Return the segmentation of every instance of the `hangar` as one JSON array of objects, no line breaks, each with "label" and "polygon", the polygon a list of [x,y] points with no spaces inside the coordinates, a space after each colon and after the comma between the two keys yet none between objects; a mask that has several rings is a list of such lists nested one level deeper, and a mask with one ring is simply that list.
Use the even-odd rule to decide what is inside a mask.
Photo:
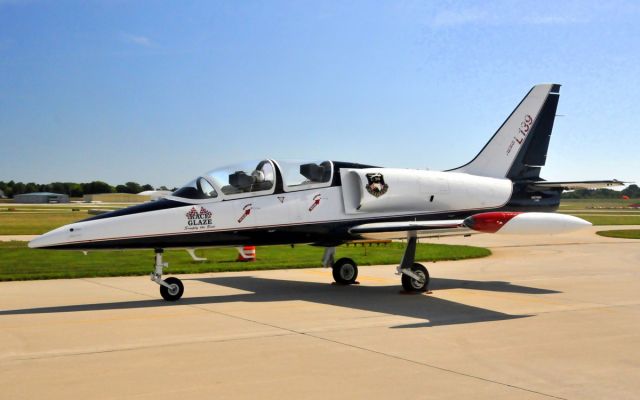
[{"label": "hangar", "polygon": [[47,192],[33,192],[35,193],[22,194],[14,196],[14,202],[17,203],[37,204],[48,203],[69,203],[69,199],[68,195],[64,194],[53,193]]}]

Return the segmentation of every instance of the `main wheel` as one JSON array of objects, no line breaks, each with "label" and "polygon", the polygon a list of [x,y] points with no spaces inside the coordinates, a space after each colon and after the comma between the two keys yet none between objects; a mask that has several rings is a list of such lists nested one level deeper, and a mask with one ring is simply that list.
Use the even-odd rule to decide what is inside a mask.
[{"label": "main wheel", "polygon": [[346,258],[342,258],[335,262],[332,268],[333,272],[333,276],[334,280],[338,283],[347,285],[355,283],[358,274],[358,270],[357,265],[352,259]]},{"label": "main wheel", "polygon": [[171,287],[168,288],[164,286],[160,285],[160,293],[163,298],[167,301],[175,301],[179,300],[182,296],[184,292],[184,288],[183,284],[180,279],[173,277],[168,278],[163,281]]},{"label": "main wheel", "polygon": [[410,270],[415,274],[422,279],[418,280],[405,274],[403,274],[401,279],[404,290],[408,292],[426,292],[429,282],[429,274],[426,268],[422,265],[418,263],[414,263]]}]

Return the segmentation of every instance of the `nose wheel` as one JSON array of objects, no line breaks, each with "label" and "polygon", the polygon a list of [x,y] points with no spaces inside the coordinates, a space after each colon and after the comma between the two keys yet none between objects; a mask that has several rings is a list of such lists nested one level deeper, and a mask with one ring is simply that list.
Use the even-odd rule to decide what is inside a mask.
[{"label": "nose wheel", "polygon": [[155,268],[150,277],[152,281],[156,282],[160,287],[160,293],[163,299],[167,301],[176,301],[180,299],[184,292],[184,286],[180,279],[173,277],[166,278],[165,280],[162,279],[163,269],[168,266],[168,263],[163,262],[163,249],[155,249]]},{"label": "nose wheel", "polygon": [[174,277],[170,277],[162,281],[168,286],[160,285],[160,293],[164,300],[169,301],[175,301],[179,300],[182,296],[184,292],[184,286],[180,279]]}]

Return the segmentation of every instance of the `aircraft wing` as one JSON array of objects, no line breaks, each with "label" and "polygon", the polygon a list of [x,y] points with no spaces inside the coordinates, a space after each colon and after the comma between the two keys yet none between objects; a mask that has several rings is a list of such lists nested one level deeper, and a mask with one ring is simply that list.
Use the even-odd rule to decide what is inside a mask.
[{"label": "aircraft wing", "polygon": [[565,190],[588,189],[593,189],[606,188],[619,186],[623,186],[628,182],[624,182],[614,179],[612,180],[590,181],[577,181],[557,182],[541,181],[533,182],[531,185],[540,188],[552,188]]},{"label": "aircraft wing", "polygon": [[422,238],[450,236],[456,236],[480,233],[472,230],[464,225],[464,220],[444,220],[442,221],[409,221],[372,223],[355,226],[348,231],[352,234],[358,235],[368,239],[405,239],[409,233]]}]

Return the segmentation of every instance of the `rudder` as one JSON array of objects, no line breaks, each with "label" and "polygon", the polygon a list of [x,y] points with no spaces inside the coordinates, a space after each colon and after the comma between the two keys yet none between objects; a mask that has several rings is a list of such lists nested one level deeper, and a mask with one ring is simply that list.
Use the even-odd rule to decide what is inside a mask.
[{"label": "rudder", "polygon": [[449,171],[452,172],[462,172],[476,175],[517,180],[539,179],[540,168],[545,165],[547,152],[559,98],[560,84],[540,84],[532,88],[484,147],[473,160],[461,167]]}]

